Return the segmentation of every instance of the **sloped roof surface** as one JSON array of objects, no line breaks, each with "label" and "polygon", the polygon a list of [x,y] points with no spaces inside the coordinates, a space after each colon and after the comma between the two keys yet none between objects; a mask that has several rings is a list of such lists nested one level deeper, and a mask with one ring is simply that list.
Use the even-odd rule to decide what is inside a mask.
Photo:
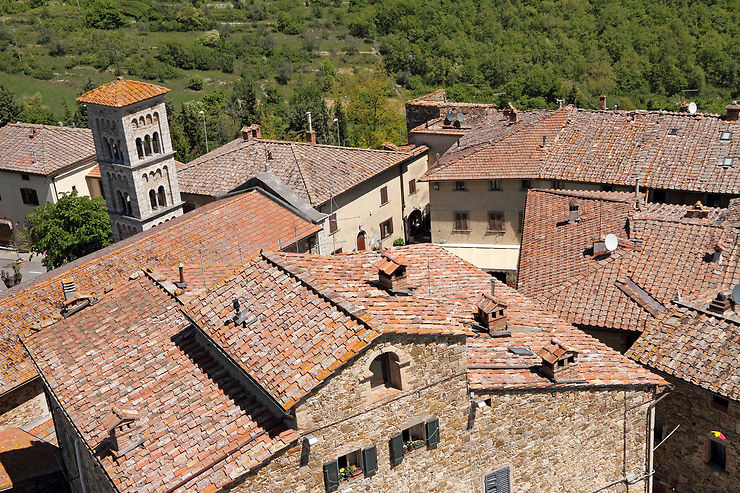
[{"label": "sloped roof surface", "polygon": [[268,163],[272,172],[311,205],[317,206],[391,167],[424,151],[426,147],[405,152],[354,148],[295,142],[255,139],[246,140],[239,138],[178,168],[178,179],[182,193],[209,195],[232,190],[265,170]]},{"label": "sloped roof surface", "polygon": [[[520,255],[519,288],[522,293],[543,300],[547,307],[572,323],[617,329],[639,331],[680,292],[683,296],[737,280],[740,249],[737,244],[737,230],[718,220],[724,213],[719,209],[707,209],[707,218],[693,219],[684,217],[689,206],[650,204],[635,212],[633,200],[616,201],[607,199],[578,200],[583,221],[577,224],[563,224],[559,219],[567,216],[570,198],[580,193],[576,192],[534,190],[528,194],[525,225]],[[610,254],[594,257],[589,251],[595,240],[611,233],[619,238],[619,248]],[[717,241],[726,246],[722,261],[719,265],[711,259]]]},{"label": "sloped roof surface", "polygon": [[144,82],[122,79],[117,79],[91,90],[78,97],[77,101],[105,106],[118,107],[122,107],[160,95],[167,93],[170,89]]},{"label": "sloped roof surface", "polygon": [[[726,120],[717,115],[676,113],[661,111],[605,111],[585,110],[569,107],[554,112],[528,111],[520,113],[521,122],[510,126],[509,131],[501,131],[501,119],[492,118],[479,122],[461,141],[461,150],[453,146],[426,175],[426,179],[452,180],[510,178],[539,178],[633,186],[638,177],[642,185],[651,188],[701,191],[716,193],[738,193],[740,189],[740,166],[723,167],[724,157],[740,157],[740,125],[735,121]],[[730,140],[719,140],[723,131],[732,133]],[[518,147],[524,152],[517,154]]]},{"label": "sloped roof surface", "polygon": [[50,317],[58,318],[63,296],[61,280],[67,277],[74,277],[78,292],[99,294],[107,287],[128,278],[132,272],[145,267],[157,268],[175,278],[178,264],[182,261],[186,266],[186,279],[191,285],[191,290],[201,289],[231,273],[263,248],[278,250],[318,231],[320,227],[302,219],[256,190],[209,204],[156,228],[133,236],[36,278],[30,282],[0,293],[0,392],[4,392],[34,377],[36,373],[17,341],[17,335]]},{"label": "sloped roof surface", "polygon": [[[674,304],[656,319],[648,323],[642,334],[628,351],[627,355],[645,365],[734,400],[740,402],[740,325],[738,321],[714,314],[705,313],[708,304],[704,301],[696,303]],[[711,298],[718,293],[714,290],[706,293]]]},{"label": "sloped roof surface", "polygon": [[[161,491],[194,474],[203,467],[226,455],[223,461],[195,479],[196,489],[201,490],[210,485],[220,486],[261,462],[297,438],[297,434],[283,425],[250,394],[241,387],[198,345],[186,330],[191,324],[179,310],[180,304],[147,276],[141,274],[138,279],[125,281],[109,293],[102,295],[98,303],[25,339],[25,343],[55,395],[72,419],[90,449],[98,450],[96,455],[118,489],[122,491]],[[135,449],[116,461],[107,456],[106,447],[98,447],[107,436],[106,418],[114,407],[134,408],[140,416],[134,422],[144,439],[143,446]],[[237,453],[227,454],[239,446]]]},{"label": "sloped roof surface", "polygon": [[23,123],[11,123],[0,128],[0,170],[11,171],[42,175],[48,175],[67,166],[82,160],[95,158],[96,153],[91,130],[87,129]]}]

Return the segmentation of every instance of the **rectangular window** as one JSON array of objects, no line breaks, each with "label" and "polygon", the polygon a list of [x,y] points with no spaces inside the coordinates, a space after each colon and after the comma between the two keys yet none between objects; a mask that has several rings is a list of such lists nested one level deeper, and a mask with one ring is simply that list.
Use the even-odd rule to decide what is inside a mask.
[{"label": "rectangular window", "polygon": [[713,440],[710,440],[710,446],[709,463],[718,467],[724,470],[726,469],[727,456],[726,449],[725,445],[722,444]]},{"label": "rectangular window", "polygon": [[338,229],[338,227],[336,213],[334,213],[329,216],[329,230],[330,234],[331,234],[335,233]]},{"label": "rectangular window", "polygon": [[439,418],[435,418],[428,421],[417,424],[405,429],[400,433],[391,437],[389,444],[389,454],[392,467],[401,463],[406,455],[425,447],[429,449],[433,449],[440,443],[439,422]]},{"label": "rectangular window", "polygon": [[361,451],[359,449],[336,459],[339,470],[338,478],[340,482],[346,481],[361,476],[363,471]]},{"label": "rectangular window", "polygon": [[416,189],[416,181],[413,179],[409,180],[408,188],[409,190],[409,195],[415,194],[417,190]]},{"label": "rectangular window", "polygon": [[29,174],[25,173],[22,173],[21,176],[22,180],[25,181],[29,181],[30,179],[30,178]]},{"label": "rectangular window", "polygon": [[455,181],[455,186],[454,190],[457,191],[466,191],[466,183],[463,181]]},{"label": "rectangular window", "polygon": [[712,407],[719,410],[726,412],[729,410],[729,400],[724,398],[720,396],[714,395],[712,398]]},{"label": "rectangular window", "polygon": [[22,197],[22,200],[24,204],[37,206],[39,203],[36,191],[34,189],[26,188],[22,188],[20,189]]},{"label": "rectangular window", "polygon": [[488,232],[505,232],[504,223],[504,213],[500,212],[488,212]]},{"label": "rectangular window", "polygon": [[385,239],[393,234],[393,227],[392,218],[387,220],[380,224],[381,239]]},{"label": "rectangular window", "polygon": [[468,212],[454,212],[454,230],[459,231],[468,231]]},{"label": "rectangular window", "polygon": [[489,180],[489,191],[501,191],[502,189],[501,185],[501,181],[497,179],[493,180]]},{"label": "rectangular window", "polygon": [[731,167],[733,166],[734,158],[729,156],[728,157],[724,157],[722,166],[727,167]]},{"label": "rectangular window", "polygon": [[732,132],[728,131],[723,131],[722,133],[721,131],[720,140],[723,141],[730,141],[732,137]]},{"label": "rectangular window", "polygon": [[388,192],[387,185],[386,187],[382,187],[380,191],[381,199],[381,205],[388,203]]},{"label": "rectangular window", "polygon": [[416,450],[426,446],[426,442],[424,432],[424,423],[420,423],[402,431],[402,435],[404,444],[404,454],[408,454]]},{"label": "rectangular window", "polygon": [[510,471],[509,467],[504,467],[484,476],[484,489],[485,493],[510,493]]},{"label": "rectangular window", "polygon": [[663,424],[658,422],[655,422],[654,427],[654,436],[653,438],[654,442],[653,447],[654,447],[662,441],[663,437]]},{"label": "rectangular window", "polygon": [[521,190],[524,191],[530,190],[532,186],[531,184],[531,180],[522,180],[521,183]]}]

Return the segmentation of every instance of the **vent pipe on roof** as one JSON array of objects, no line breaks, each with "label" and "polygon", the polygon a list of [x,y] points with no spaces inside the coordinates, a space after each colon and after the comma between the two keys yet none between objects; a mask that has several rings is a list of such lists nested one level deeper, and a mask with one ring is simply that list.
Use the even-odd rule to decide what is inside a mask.
[{"label": "vent pipe on roof", "polygon": [[184,269],[184,265],[182,262],[178,264],[179,276],[179,281],[174,283],[177,288],[183,289],[187,288],[188,284],[185,280]]}]

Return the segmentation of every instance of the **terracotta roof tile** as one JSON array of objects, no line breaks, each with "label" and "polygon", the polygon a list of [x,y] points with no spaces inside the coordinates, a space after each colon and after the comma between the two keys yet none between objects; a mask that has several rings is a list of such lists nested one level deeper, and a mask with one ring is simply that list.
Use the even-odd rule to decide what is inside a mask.
[{"label": "terracotta roof tile", "polygon": [[100,295],[107,287],[128,278],[131,272],[147,267],[159,268],[171,279],[177,279],[177,265],[182,261],[186,266],[186,279],[190,284],[189,294],[196,294],[212,283],[232,273],[234,269],[244,264],[262,248],[278,250],[318,231],[320,227],[306,221],[274,202],[257,190],[212,203],[165,224],[117,243],[38,277],[30,283],[24,283],[9,290],[0,292],[0,346],[2,353],[0,360],[0,391],[4,392],[32,378],[36,373],[17,341],[17,335],[50,317],[59,317],[59,311],[63,298],[61,279],[74,276],[77,291]]},{"label": "terracotta roof tile", "polygon": [[11,171],[42,175],[49,175],[69,165],[85,160],[94,160],[96,153],[91,130],[87,129],[23,123],[13,123],[0,127],[0,170]]},{"label": "terracotta roof tile", "polygon": [[85,93],[76,99],[80,102],[115,107],[122,107],[160,95],[167,93],[170,89],[144,82],[122,79],[117,79],[110,82]]}]

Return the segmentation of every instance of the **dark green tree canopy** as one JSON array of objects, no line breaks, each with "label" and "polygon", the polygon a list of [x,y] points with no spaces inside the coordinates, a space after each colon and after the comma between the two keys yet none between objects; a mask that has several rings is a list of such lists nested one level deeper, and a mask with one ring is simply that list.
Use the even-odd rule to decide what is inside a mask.
[{"label": "dark green tree canopy", "polygon": [[1,126],[18,121],[22,108],[21,104],[17,101],[12,93],[2,85],[0,85],[0,126]]},{"label": "dark green tree canopy", "polygon": [[111,226],[102,198],[91,199],[86,196],[78,196],[76,190],[69,194],[63,193],[56,203],[48,203],[35,209],[35,211],[27,216],[27,222],[32,241],[31,251],[44,256],[42,262],[48,271],[107,246],[113,242]]}]

